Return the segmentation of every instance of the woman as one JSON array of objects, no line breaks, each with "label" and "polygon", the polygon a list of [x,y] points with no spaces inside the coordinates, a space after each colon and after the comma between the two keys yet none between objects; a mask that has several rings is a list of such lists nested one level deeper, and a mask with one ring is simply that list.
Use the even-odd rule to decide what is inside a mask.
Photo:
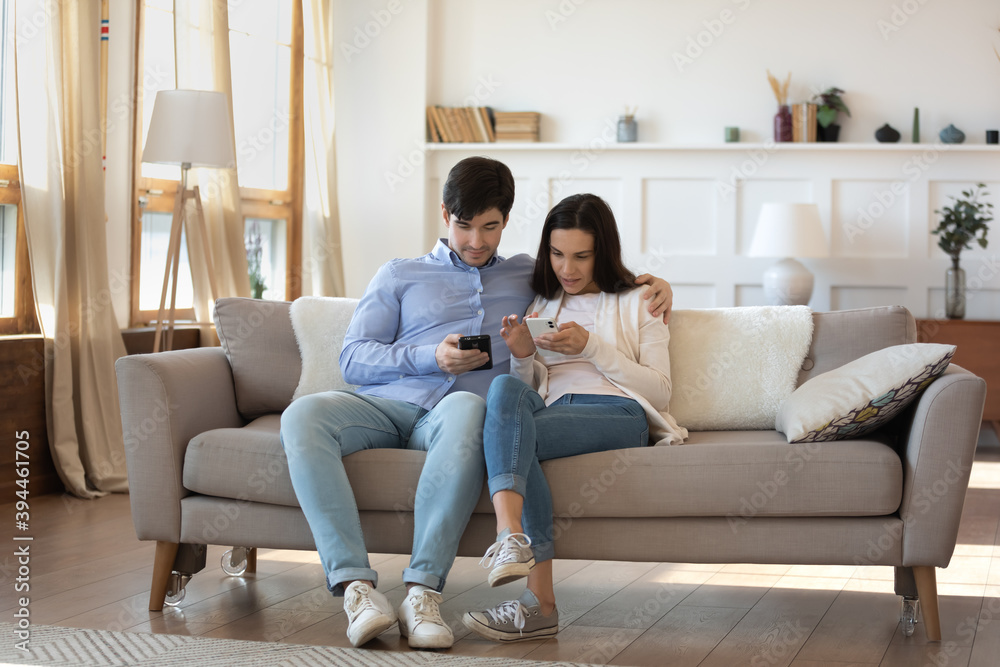
[{"label": "woman", "polygon": [[666,412],[671,392],[667,326],[645,309],[640,290],[634,289],[634,275],[623,266],[617,225],[608,204],[593,194],[569,196],[554,207],[545,220],[533,276],[533,287],[538,296],[529,310],[533,317],[555,318],[559,331],[534,338],[517,315],[503,317],[501,333],[511,352],[511,374],[495,378],[489,390],[484,438],[489,487],[497,518],[497,539],[482,560],[490,569],[489,582],[492,587],[527,576],[527,588],[518,600],[504,602],[487,611],[465,613],[464,624],[480,636],[499,641],[517,641],[553,636],[559,629],[552,578],[553,516],[550,492],[539,461],[614,449],[681,443],[688,433]]}]

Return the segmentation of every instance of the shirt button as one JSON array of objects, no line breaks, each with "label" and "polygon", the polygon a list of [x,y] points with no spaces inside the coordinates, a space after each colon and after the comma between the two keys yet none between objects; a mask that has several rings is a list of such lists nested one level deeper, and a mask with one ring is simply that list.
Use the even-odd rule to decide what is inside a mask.
[{"label": "shirt button", "polygon": [[399,375],[399,379],[403,379],[405,375],[401,374]]},{"label": "shirt button", "polygon": [[483,310],[481,308],[479,311],[478,309],[478,314],[481,315],[483,314]]},{"label": "shirt button", "polygon": [[448,380],[446,380],[450,383],[454,381],[454,377],[448,377]]},{"label": "shirt button", "polygon": [[481,289],[480,287],[477,291],[478,293],[482,293],[483,291],[482,287]]}]

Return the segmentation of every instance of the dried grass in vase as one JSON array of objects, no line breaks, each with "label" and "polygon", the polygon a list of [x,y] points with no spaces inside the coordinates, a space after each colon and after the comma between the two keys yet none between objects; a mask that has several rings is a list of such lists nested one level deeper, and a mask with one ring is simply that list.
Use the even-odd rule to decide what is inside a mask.
[{"label": "dried grass in vase", "polygon": [[779,106],[783,106],[787,104],[788,94],[788,90],[790,83],[791,73],[789,72],[783,84],[779,84],[778,80],[767,70],[768,79],[773,91]]}]

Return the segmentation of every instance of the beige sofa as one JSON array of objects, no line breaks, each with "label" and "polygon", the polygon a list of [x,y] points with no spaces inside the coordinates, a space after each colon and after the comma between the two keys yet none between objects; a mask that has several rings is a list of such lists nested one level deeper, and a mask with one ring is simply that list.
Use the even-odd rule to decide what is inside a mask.
[{"label": "beige sofa", "polygon": [[[882,565],[896,567],[896,592],[904,597],[905,629],[913,629],[913,607],[905,599],[920,596],[928,638],[940,639],[934,568],[948,566],[955,544],[982,414],[986,383],[954,364],[886,427],[863,439],[790,445],[774,430],[692,432],[686,445],[613,451],[544,462],[556,512],[556,557],[668,562]],[[240,546],[224,565],[236,571],[254,567],[254,547],[313,550],[315,545],[292,489],[278,435],[281,411],[289,404],[300,378],[301,362],[286,303],[224,298],[217,305],[216,325],[224,346],[121,358],[117,367],[134,523],[139,539],[158,541],[149,609],[161,609],[166,595],[176,603],[189,576],[204,566],[204,544]],[[345,459],[370,552],[410,553],[413,497],[425,454],[406,450],[362,451]],[[914,318],[902,307],[813,313],[814,332],[798,383],[882,348],[916,341]],[[494,538],[494,517],[485,490],[460,545],[460,555],[479,557]]]}]

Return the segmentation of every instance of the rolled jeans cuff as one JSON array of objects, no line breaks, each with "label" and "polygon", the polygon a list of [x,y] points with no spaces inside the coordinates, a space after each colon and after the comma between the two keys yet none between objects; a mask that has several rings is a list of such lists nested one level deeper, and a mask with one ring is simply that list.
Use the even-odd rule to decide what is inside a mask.
[{"label": "rolled jeans cuff", "polygon": [[526,478],[510,473],[502,473],[489,478],[488,484],[491,501],[493,495],[499,491],[508,490],[513,491],[522,496],[522,498],[526,496]]},{"label": "rolled jeans cuff", "polygon": [[442,578],[432,574],[410,568],[406,568],[403,572],[403,579],[404,583],[413,584],[420,584],[431,588],[438,592],[442,592],[445,582]]},{"label": "rolled jeans cuff", "polygon": [[536,564],[542,562],[554,559],[554,543],[550,541],[543,543],[535,543],[533,542],[531,546]]},{"label": "rolled jeans cuff", "polygon": [[345,589],[344,583],[354,581],[372,581],[377,589],[378,579],[378,573],[374,570],[370,568],[349,567],[336,570],[330,572],[327,578],[327,586],[334,596],[343,597]]}]

